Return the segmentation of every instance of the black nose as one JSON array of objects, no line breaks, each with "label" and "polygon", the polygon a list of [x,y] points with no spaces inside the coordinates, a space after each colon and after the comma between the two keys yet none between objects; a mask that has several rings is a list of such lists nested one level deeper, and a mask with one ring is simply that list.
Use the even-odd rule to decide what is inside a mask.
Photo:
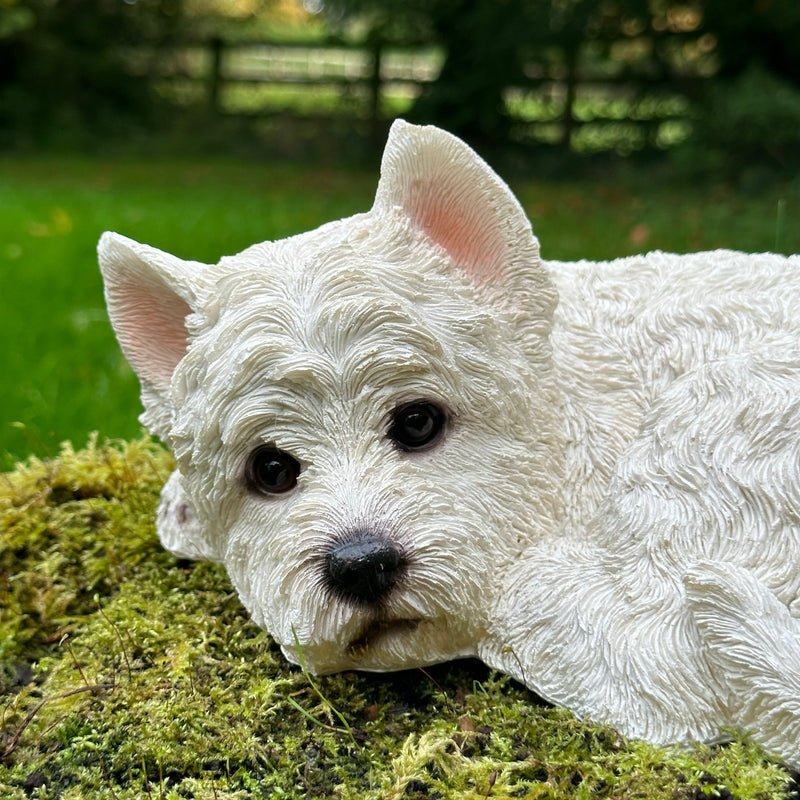
[{"label": "black nose", "polygon": [[334,591],[348,599],[364,603],[373,603],[386,594],[393,588],[405,564],[402,552],[394,542],[385,535],[368,531],[356,531],[333,544],[327,554],[325,563],[327,580]]}]

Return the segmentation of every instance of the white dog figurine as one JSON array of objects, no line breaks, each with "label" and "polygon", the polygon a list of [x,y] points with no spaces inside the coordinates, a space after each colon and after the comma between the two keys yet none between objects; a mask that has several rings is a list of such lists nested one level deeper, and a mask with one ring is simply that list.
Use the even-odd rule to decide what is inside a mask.
[{"label": "white dog figurine", "polygon": [[178,467],[163,490],[157,525],[163,545],[178,556],[221,561],[254,621],[274,635],[288,658],[321,673],[346,669],[393,670],[473,655],[510,674],[552,702],[633,736],[660,743],[720,740],[729,726],[745,731],[790,765],[800,766],[800,258],[718,251],[688,255],[648,254],[605,263],[545,263],[524,212],[507,187],[467,145],[441,130],[398,122],[391,129],[373,209],[281,241],[260,243],[215,265],[188,262],[109,232],[98,246],[109,314],[123,351],[141,380],[145,425],[173,449]]}]

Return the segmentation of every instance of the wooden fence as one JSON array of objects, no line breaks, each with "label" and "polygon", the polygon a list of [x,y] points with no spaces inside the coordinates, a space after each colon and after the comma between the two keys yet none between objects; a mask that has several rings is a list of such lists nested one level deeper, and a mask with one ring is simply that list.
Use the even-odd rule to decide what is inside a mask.
[{"label": "wooden fence", "polygon": [[[195,104],[204,103],[213,114],[265,118],[289,114],[322,120],[344,115],[362,120],[375,129],[408,110],[425,84],[436,79],[443,55],[431,46],[380,43],[228,41],[217,38],[202,42],[186,43],[168,53],[162,63],[162,90],[175,101]],[[564,55],[561,59],[528,64],[525,81],[506,90],[506,106],[522,139],[583,150],[665,148],[683,139],[689,130],[686,88],[702,77],[695,64],[676,80],[674,71],[654,70],[653,59],[643,58],[640,53],[654,50],[653,41],[643,39],[622,41],[618,59],[593,56],[591,46]],[[670,36],[673,43],[697,49],[700,37]]]}]

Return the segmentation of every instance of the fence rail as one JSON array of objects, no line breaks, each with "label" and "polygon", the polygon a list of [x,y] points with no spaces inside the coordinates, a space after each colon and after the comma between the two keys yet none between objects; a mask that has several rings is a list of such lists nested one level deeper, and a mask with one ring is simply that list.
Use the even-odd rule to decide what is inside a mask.
[{"label": "fence rail", "polygon": [[[405,113],[426,85],[437,78],[443,55],[431,46],[412,44],[329,42],[226,41],[217,38],[183,43],[163,55],[161,71],[163,92],[186,103],[203,103],[216,115],[267,117],[289,113],[323,117],[350,115],[364,120],[376,130],[387,119]],[[652,59],[630,60],[621,64],[578,51],[558,62],[538,62],[528,65],[525,79],[506,89],[506,108],[527,139],[581,149],[635,149],[648,146],[667,147],[685,137],[689,131],[687,88],[703,77],[688,70],[676,80],[674,70],[666,76],[653,67]],[[697,38],[670,34],[671,42],[695,47]],[[640,36],[639,49],[656,48]]]}]

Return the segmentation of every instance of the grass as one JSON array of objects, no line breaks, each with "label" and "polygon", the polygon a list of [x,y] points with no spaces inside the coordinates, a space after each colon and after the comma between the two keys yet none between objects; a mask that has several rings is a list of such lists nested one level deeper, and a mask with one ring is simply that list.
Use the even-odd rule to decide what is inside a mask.
[{"label": "grass", "polygon": [[[0,397],[0,470],[29,455],[54,456],[65,438],[81,445],[95,429],[104,437],[128,439],[138,434],[138,385],[117,349],[105,313],[94,247],[101,232],[109,228],[191,259],[212,261],[262,239],[282,237],[369,207],[377,178],[377,160],[371,170],[253,162],[164,158],[111,160],[51,156],[0,160],[0,272],[3,278],[0,311],[2,393]],[[757,193],[741,194],[723,185],[681,185],[628,175],[597,180],[547,182],[519,179],[510,181],[532,219],[546,258],[609,258],[649,249],[687,251],[723,247],[796,253],[800,248],[800,206],[796,184],[773,185]]]},{"label": "grass", "polygon": [[175,560],[160,547],[152,526],[158,491],[172,465],[168,454],[147,440],[137,440],[118,448],[92,446],[43,463],[35,460],[0,479],[0,713],[0,796],[9,800],[181,800],[241,800],[320,797],[347,800],[507,800],[511,798],[641,800],[790,800],[788,774],[742,738],[725,747],[675,750],[622,739],[612,729],[579,722],[568,712],[541,705],[528,690],[474,662],[459,662],[422,671],[376,675],[348,673],[309,679],[302,668],[288,666],[269,636],[249,622],[221,566]]}]

